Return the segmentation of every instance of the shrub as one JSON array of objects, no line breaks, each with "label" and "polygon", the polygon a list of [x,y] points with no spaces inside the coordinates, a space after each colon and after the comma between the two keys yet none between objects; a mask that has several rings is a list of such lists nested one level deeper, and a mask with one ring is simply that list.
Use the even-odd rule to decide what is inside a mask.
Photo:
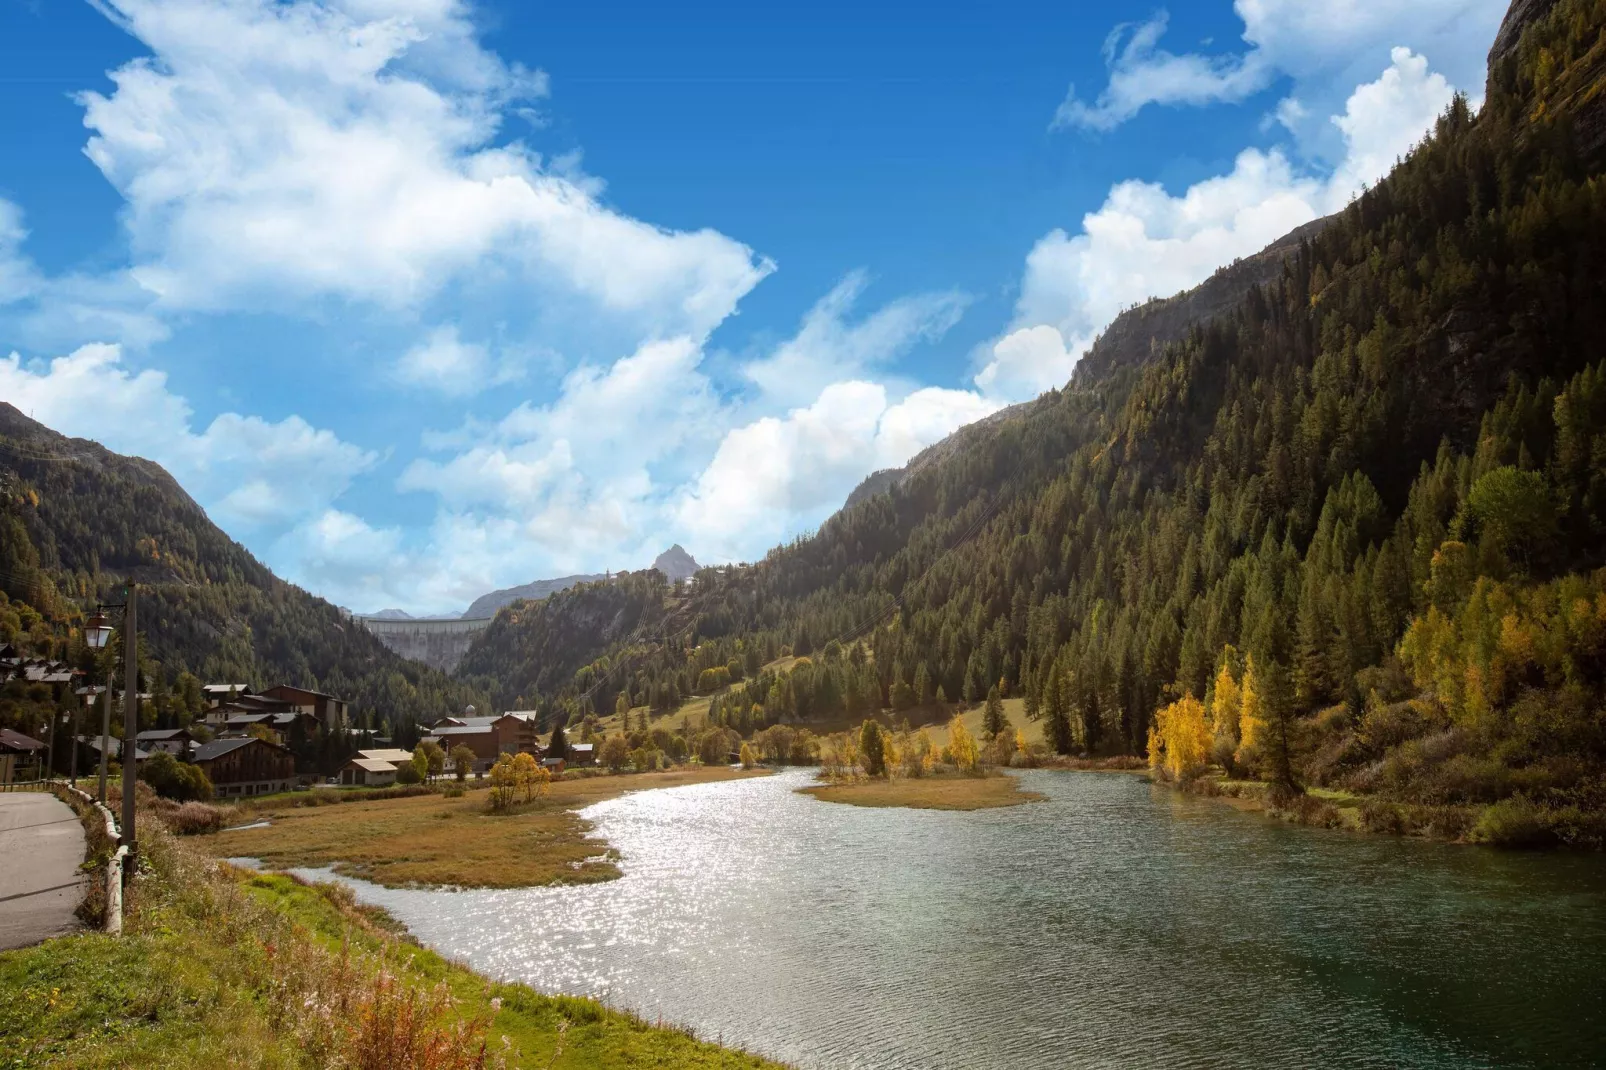
[{"label": "shrub", "polygon": [[214,833],[222,829],[225,823],[225,813],[222,809],[205,803],[190,801],[160,815],[161,819],[168,829],[178,835],[190,835]]},{"label": "shrub", "polygon": [[149,784],[160,796],[182,802],[211,800],[214,788],[206,775],[198,766],[181,761],[171,754],[164,751],[156,751],[147,759],[138,774],[140,779]]},{"label": "shrub", "polygon": [[1509,848],[1533,848],[1553,845],[1557,840],[1553,814],[1524,796],[1518,795],[1498,802],[1484,809],[1473,829],[1471,838],[1476,841]]},{"label": "shrub", "polygon": [[421,782],[422,776],[413,763],[404,763],[397,768],[396,783],[403,785],[415,785]]}]

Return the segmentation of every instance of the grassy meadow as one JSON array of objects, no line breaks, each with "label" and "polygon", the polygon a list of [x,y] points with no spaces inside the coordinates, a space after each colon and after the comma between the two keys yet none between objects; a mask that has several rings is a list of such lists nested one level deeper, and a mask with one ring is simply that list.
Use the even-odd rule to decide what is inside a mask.
[{"label": "grassy meadow", "polygon": [[589,825],[572,811],[626,792],[737,778],[756,774],[718,766],[677,768],[669,771],[627,775],[570,776],[552,781],[546,794],[505,813],[491,813],[485,790],[471,790],[456,798],[432,794],[330,806],[278,809],[267,814],[270,826],[222,832],[195,841],[217,858],[251,857],[272,868],[332,866],[336,872],[391,887],[428,886],[499,888],[586,883],[616,878],[620,874],[604,842],[592,837]]}]

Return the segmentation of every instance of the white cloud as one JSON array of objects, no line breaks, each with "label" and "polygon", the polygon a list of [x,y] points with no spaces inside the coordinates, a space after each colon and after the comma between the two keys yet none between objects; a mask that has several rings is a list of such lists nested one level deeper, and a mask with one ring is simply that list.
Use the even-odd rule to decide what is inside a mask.
[{"label": "white cloud", "polygon": [[47,351],[75,347],[90,339],[112,338],[142,348],[169,336],[166,326],[148,312],[150,297],[124,273],[96,276],[73,274],[50,277],[42,272],[22,248],[28,236],[21,208],[0,197],[0,328],[30,347]]},{"label": "white cloud", "polygon": [[959,428],[996,410],[1000,406],[969,392],[926,388],[889,406],[886,389],[877,383],[850,381],[828,385],[812,404],[778,417],[765,417],[727,433],[710,463],[676,508],[678,524],[707,561],[750,558],[781,541],[802,522],[817,524],[842,503],[848,492],[871,470],[902,465],[920,450]]},{"label": "white cloud", "polygon": [[960,320],[968,300],[957,292],[927,293],[896,299],[855,324],[846,320],[868,283],[867,273],[855,270],[844,278],[806,314],[797,334],[766,357],[743,365],[743,374],[759,388],[766,401],[782,406],[805,404],[829,384],[865,374],[907,353],[917,342],[938,340]]},{"label": "white cloud", "polygon": [[488,350],[484,345],[462,341],[455,325],[437,327],[401,357],[395,373],[402,382],[456,396],[473,395],[491,384],[492,372]]},{"label": "white cloud", "polygon": [[1163,11],[1145,23],[1118,25],[1105,42],[1104,52],[1110,82],[1091,106],[1078,98],[1073,84],[1056,112],[1051,126],[1108,130],[1120,125],[1150,103],[1198,105],[1223,101],[1238,101],[1266,87],[1276,72],[1258,49],[1241,57],[1231,56],[1208,57],[1195,54],[1176,55],[1157,46],[1169,20]]},{"label": "white cloud", "polygon": [[1065,381],[1079,356],[1120,311],[1150,297],[1167,296],[1201,283],[1220,266],[1257,251],[1302,224],[1343,207],[1366,183],[1375,182],[1422,137],[1454,93],[1445,77],[1429,71],[1426,58],[1398,47],[1382,76],[1353,90],[1343,113],[1330,119],[1345,140],[1344,160],[1332,174],[1322,177],[1297,169],[1281,150],[1247,149],[1239,155],[1231,172],[1204,180],[1173,197],[1159,184],[1133,180],[1114,186],[1100,209],[1084,216],[1080,233],[1052,230],[1030,250],[1012,329],[990,347],[975,382],[996,397],[1021,398]]},{"label": "white cloud", "polygon": [[274,527],[317,513],[342,494],[355,476],[372,467],[378,457],[292,415],[277,423],[233,413],[220,414],[199,434],[191,429],[192,411],[185,399],[170,392],[164,373],[148,369],[134,374],[123,367],[120,347],[95,343],[41,365],[25,365],[17,353],[0,360],[0,396],[26,414],[65,435],[95,439],[115,451],[142,456],[161,464],[225,527]]},{"label": "white cloud", "polygon": [[992,396],[1022,398],[1034,396],[1068,381],[1084,347],[1068,349],[1061,331],[1055,326],[1041,324],[1014,330],[994,344],[989,361],[975,377],[975,383],[985,393]]},{"label": "white cloud", "polygon": [[[1052,125],[1104,130],[1118,126],[1149,105],[1195,105],[1240,101],[1287,76],[1294,80],[1304,103],[1324,110],[1337,102],[1331,93],[1341,93],[1401,43],[1431,57],[1456,85],[1481,87],[1484,54],[1507,7],[1507,0],[1420,0],[1414,3],[1388,4],[1365,0],[1311,3],[1306,0],[1236,0],[1235,10],[1244,23],[1245,51],[1224,55],[1174,54],[1158,46],[1168,21],[1163,12],[1144,24],[1118,26],[1104,46],[1110,81],[1092,104],[1079,99],[1073,86],[1056,112]],[[1295,116],[1284,110],[1285,122]]]},{"label": "white cloud", "polygon": [[290,0],[105,0],[104,6],[154,54],[110,72],[114,92],[80,94],[92,136],[85,151],[128,202],[125,217],[136,260],[134,275],[170,308],[213,309],[276,307],[301,299],[332,296],[401,307],[415,306],[467,271],[512,273],[560,304],[577,295],[613,315],[640,318],[643,333],[701,335],[716,326],[772,267],[744,246],[710,230],[676,233],[622,215],[598,201],[599,183],[576,177],[571,165],[551,168],[520,143],[498,139],[503,114],[546,94],[545,76],[508,65],[478,45],[465,5],[447,0]]}]

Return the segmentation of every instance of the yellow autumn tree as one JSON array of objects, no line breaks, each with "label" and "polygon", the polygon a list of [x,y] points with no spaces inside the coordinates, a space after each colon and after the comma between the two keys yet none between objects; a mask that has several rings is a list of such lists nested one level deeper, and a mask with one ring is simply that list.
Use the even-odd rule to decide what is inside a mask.
[{"label": "yellow autumn tree", "polygon": [[1230,763],[1238,748],[1241,733],[1242,691],[1231,670],[1229,653],[1223,659],[1214,683],[1212,699],[1209,712],[1213,737],[1213,755],[1224,764]]},{"label": "yellow autumn tree", "polygon": [[962,772],[974,773],[978,770],[979,752],[974,738],[965,726],[960,715],[955,714],[949,723],[948,729],[949,735],[947,749],[955,766]]},{"label": "yellow autumn tree", "polygon": [[1236,762],[1245,762],[1253,755],[1267,728],[1266,714],[1263,694],[1256,678],[1253,655],[1246,657],[1245,668],[1241,685],[1239,721],[1239,744],[1234,756]]},{"label": "yellow autumn tree", "polygon": [[757,764],[757,757],[750,743],[744,741],[741,746],[740,751],[740,760],[741,764],[744,769],[750,769]]},{"label": "yellow autumn tree", "polygon": [[550,777],[549,773],[530,753],[522,752],[513,757],[513,765],[516,791],[527,802],[532,801],[536,796],[545,794]]},{"label": "yellow autumn tree", "polygon": [[504,753],[500,755],[490,771],[490,790],[489,801],[493,810],[506,810],[512,806],[517,796],[517,774],[512,756]]},{"label": "yellow autumn tree", "polygon": [[[1163,769],[1169,777],[1180,780],[1197,775],[1208,763],[1212,737],[1204,705],[1190,694],[1156,712],[1155,726],[1163,752]],[[1151,767],[1156,759],[1151,748]]]}]

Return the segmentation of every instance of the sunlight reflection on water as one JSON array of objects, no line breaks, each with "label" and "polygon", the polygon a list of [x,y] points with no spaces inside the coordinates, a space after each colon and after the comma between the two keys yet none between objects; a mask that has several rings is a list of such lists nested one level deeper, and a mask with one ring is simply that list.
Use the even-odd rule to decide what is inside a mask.
[{"label": "sunlight reflection on water", "polygon": [[847,807],[795,794],[811,774],[791,770],[771,777],[629,794],[581,811],[623,856],[621,880],[579,887],[456,892],[393,890],[353,881],[362,899],[388,907],[424,942],[489,974],[550,990],[592,996],[803,1067],[892,1068],[1241,1065],[1422,1066],[1589,1065],[1605,1047],[1606,868],[1598,857],[1524,856],[1287,828],[1118,775],[1036,772],[1022,774],[1049,801],[1011,809],[960,813]]}]

